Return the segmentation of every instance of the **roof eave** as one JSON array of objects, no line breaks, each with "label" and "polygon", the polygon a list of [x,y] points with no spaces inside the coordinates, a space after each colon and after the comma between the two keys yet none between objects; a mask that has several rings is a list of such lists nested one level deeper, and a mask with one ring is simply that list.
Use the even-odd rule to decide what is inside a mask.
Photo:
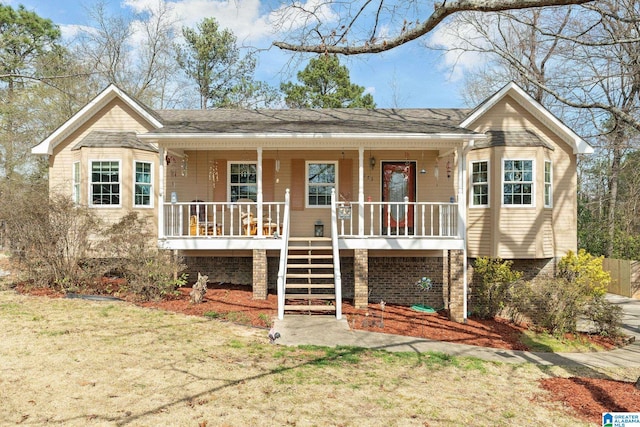
[{"label": "roof eave", "polygon": [[116,86],[111,84],[90,102],[59,127],[49,136],[31,150],[33,154],[39,154],[52,155],[55,147],[58,143],[78,128],[96,113],[114,99],[118,97],[147,121],[151,125],[156,128],[162,128],[163,124],[138,103],[121,90]]}]

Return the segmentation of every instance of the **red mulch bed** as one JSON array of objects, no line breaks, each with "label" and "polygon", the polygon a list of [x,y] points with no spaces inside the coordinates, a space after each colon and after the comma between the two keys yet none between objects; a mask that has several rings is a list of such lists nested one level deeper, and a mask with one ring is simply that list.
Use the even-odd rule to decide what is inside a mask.
[{"label": "red mulch bed", "polygon": [[[356,329],[432,339],[442,341],[513,350],[528,350],[519,340],[523,327],[499,318],[492,320],[471,319],[465,324],[448,321],[445,312],[430,314],[417,312],[408,307],[390,304],[386,304],[383,314],[380,304],[370,304],[368,310],[357,310],[348,302],[344,302],[343,312],[351,327]],[[190,288],[181,288],[176,295],[161,301],[151,302],[137,302],[138,305],[198,316],[218,314],[214,317],[232,319],[256,327],[269,328],[268,322],[277,314],[277,296],[269,293],[267,300],[253,300],[250,286],[223,284],[210,284],[202,304],[192,305],[189,300]],[[640,391],[631,383],[601,379],[576,377],[572,378],[549,378],[540,381],[541,387],[551,392],[551,399],[564,402],[572,408],[581,419],[600,424],[601,412],[624,411],[637,411],[640,407]],[[50,289],[27,288],[18,285],[17,292],[50,297],[61,297],[65,295]],[[614,348],[613,342],[584,335],[580,338],[595,340],[609,348]],[[123,299],[135,302],[133,297],[123,297]],[[113,289],[115,283],[109,282]]]}]

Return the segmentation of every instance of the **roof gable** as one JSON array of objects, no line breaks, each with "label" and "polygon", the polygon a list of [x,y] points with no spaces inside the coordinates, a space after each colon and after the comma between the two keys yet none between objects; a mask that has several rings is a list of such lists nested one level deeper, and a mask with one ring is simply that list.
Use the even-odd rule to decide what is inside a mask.
[{"label": "roof gable", "polygon": [[140,102],[136,100],[114,85],[111,84],[90,102],[59,127],[50,135],[44,140],[32,149],[32,154],[45,154],[52,155],[54,147],[85,123],[112,101],[117,98],[119,99],[132,109],[154,128],[161,128],[163,125],[161,119],[155,113]]},{"label": "roof gable", "polygon": [[499,91],[481,104],[459,125],[462,127],[472,128],[473,124],[499,102],[507,96],[511,97],[514,100],[526,110],[544,124],[553,132],[573,148],[574,154],[590,154],[594,152],[593,147],[562,122],[528,94],[514,82],[510,82]]}]

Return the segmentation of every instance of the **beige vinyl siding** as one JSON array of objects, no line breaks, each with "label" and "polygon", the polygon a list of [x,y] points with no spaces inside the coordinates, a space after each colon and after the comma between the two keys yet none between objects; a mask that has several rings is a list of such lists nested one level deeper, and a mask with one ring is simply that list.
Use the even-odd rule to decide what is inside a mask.
[{"label": "beige vinyl siding", "polygon": [[493,230],[491,221],[491,217],[487,209],[473,209],[468,212],[468,217],[467,245],[469,256],[472,257],[487,256],[492,253]]},{"label": "beige vinyl siding", "polygon": [[[478,251],[477,256],[499,256],[505,258],[542,258],[563,256],[568,250],[577,250],[577,184],[576,161],[571,147],[561,140],[542,123],[530,114],[510,97],[505,97],[492,108],[475,123],[474,130],[483,132],[493,129],[513,130],[530,129],[553,146],[554,150],[541,147],[522,148],[518,147],[496,147],[489,149],[474,150],[469,153],[468,161],[490,159],[490,209],[472,208],[468,209],[468,243],[470,252]],[[504,159],[533,159],[535,171],[534,183],[535,199],[535,207],[509,206],[502,206],[502,171]],[[552,161],[552,177],[553,201],[552,208],[544,208],[544,160]],[[486,242],[486,235],[493,235],[490,246]],[[485,217],[490,217],[490,227]]]},{"label": "beige vinyl siding", "polygon": [[[81,126],[53,149],[53,154],[50,158],[49,185],[51,191],[58,191],[64,194],[72,194],[71,179],[72,163],[79,159],[78,151],[70,151],[73,147],[92,131],[96,130],[145,132],[151,130],[150,126],[130,108],[117,98]],[[83,163],[82,168],[86,167]]]},{"label": "beige vinyl siding", "polygon": [[[71,149],[93,130],[146,132],[152,128],[130,108],[117,98],[107,105],[55,147],[49,162],[49,184],[51,192],[58,192],[69,196],[73,194],[72,183],[73,163],[80,161],[80,203],[84,205],[89,204],[89,189],[90,179],[89,175],[90,161],[95,160],[116,160],[120,161],[121,204],[119,208],[103,207],[92,208],[97,215],[108,224],[116,222],[125,214],[133,210],[139,213],[156,232],[157,223],[158,167],[158,153],[138,150],[114,148],[89,148],[85,147],[79,150]],[[153,208],[133,208],[134,164],[135,160],[152,163],[153,185]]]},{"label": "beige vinyl siding", "polygon": [[542,257],[553,257],[555,250],[554,238],[553,217],[551,209],[545,209],[543,213],[543,235],[542,242],[543,246],[542,251]]}]

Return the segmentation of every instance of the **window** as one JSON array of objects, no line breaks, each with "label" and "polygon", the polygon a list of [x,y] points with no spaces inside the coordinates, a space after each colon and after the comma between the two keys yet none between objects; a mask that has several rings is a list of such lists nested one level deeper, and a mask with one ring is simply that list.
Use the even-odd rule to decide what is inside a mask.
[{"label": "window", "polygon": [[134,206],[144,206],[148,207],[152,206],[152,200],[151,196],[152,192],[152,180],[151,163],[145,162],[135,162],[135,172],[134,195]]},{"label": "window", "polygon": [[80,162],[74,162],[73,165],[72,189],[72,197],[73,201],[76,205],[80,204]]},{"label": "window", "polygon": [[552,207],[552,165],[551,161],[545,161],[544,164],[544,207]]},{"label": "window", "polygon": [[489,187],[488,180],[488,161],[477,161],[472,163],[472,206],[489,206],[488,191]]},{"label": "window", "polygon": [[533,205],[533,160],[504,160],[503,167],[503,205]]},{"label": "window", "polygon": [[110,206],[120,205],[120,165],[119,161],[91,161],[91,192],[90,196],[92,205],[105,205]]},{"label": "window", "polygon": [[330,206],[331,202],[331,190],[336,187],[336,163],[313,163],[307,162],[307,200],[308,206]]},{"label": "window", "polygon": [[250,199],[257,202],[257,165],[254,163],[230,163],[230,192],[231,202],[235,202],[241,199]]}]

